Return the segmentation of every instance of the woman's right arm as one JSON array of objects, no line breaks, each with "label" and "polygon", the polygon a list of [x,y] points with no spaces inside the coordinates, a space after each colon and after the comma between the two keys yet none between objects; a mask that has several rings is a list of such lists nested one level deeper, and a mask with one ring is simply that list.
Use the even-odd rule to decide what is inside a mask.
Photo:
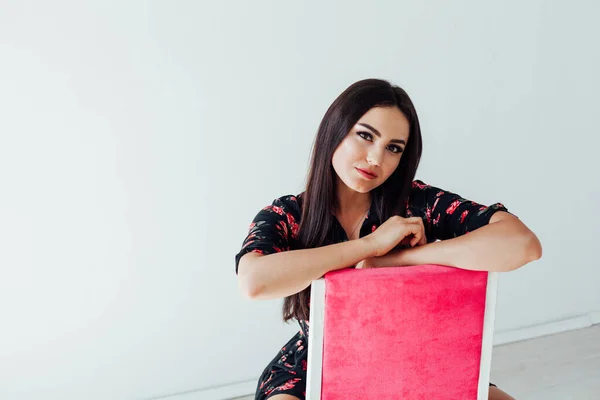
[{"label": "woman's right arm", "polygon": [[266,255],[262,255],[255,252],[246,253],[240,260],[238,270],[238,281],[241,289],[246,296],[253,299],[270,299],[286,297],[301,291],[310,285],[313,280],[321,278],[327,272],[344,268],[351,266],[366,258],[374,257],[376,250],[367,236],[359,239],[315,248],[285,251]]},{"label": "woman's right arm", "polygon": [[407,218],[393,216],[385,222],[370,234],[359,239],[324,246],[316,248],[284,251],[266,255],[250,252],[243,255],[239,261],[238,270],[238,277],[240,288],[251,299],[270,299],[286,297],[301,291],[310,285],[313,280],[321,278],[327,272],[352,266],[367,258],[380,256],[387,253],[405,238],[409,238],[411,247],[426,243],[423,223],[420,217]]}]

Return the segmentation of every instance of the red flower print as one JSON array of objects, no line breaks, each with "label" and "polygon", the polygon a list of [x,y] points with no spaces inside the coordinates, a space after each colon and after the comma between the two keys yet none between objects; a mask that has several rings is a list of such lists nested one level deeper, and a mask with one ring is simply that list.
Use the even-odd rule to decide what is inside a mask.
[{"label": "red flower print", "polygon": [[278,230],[282,231],[285,237],[286,236],[288,235],[288,229],[286,223],[283,221],[279,221],[276,226]]},{"label": "red flower print", "polygon": [[374,224],[372,227],[371,232],[375,232],[377,228],[378,227]]},{"label": "red flower print", "polygon": [[420,189],[424,189],[428,187],[428,185],[426,184],[415,181],[412,182],[412,187],[415,188],[415,187]]},{"label": "red flower print", "polygon": [[428,207],[426,207],[426,213],[425,211],[426,221],[429,222],[430,222],[431,218],[431,215],[432,209]]},{"label": "red flower print", "polygon": [[302,379],[298,378],[293,378],[277,388],[274,390],[286,390],[294,388],[296,383],[300,381]]},{"label": "red flower print", "polygon": [[439,201],[439,198],[437,198],[434,203],[432,209],[433,210],[435,210],[437,205]]},{"label": "red flower print", "polygon": [[468,210],[465,210],[461,215],[460,223],[463,223],[465,219],[469,212]]},{"label": "red flower print", "polygon": [[433,225],[438,225],[440,219],[441,213],[438,213],[437,217],[435,218],[433,222],[435,224]]},{"label": "red flower print", "polygon": [[280,215],[283,215],[284,213],[282,208],[277,206],[270,206],[272,211]]},{"label": "red flower print", "polygon": [[437,192],[435,197],[439,197],[438,198],[442,196],[445,192],[444,191],[441,191]]},{"label": "red flower print", "polygon": [[305,372],[307,369],[307,362],[306,360],[302,360],[302,368]]},{"label": "red flower print", "polygon": [[268,383],[273,379],[274,375],[274,371],[271,371],[271,373],[268,379],[265,381],[261,383],[260,388],[261,389]]},{"label": "red flower print", "polygon": [[455,201],[451,203],[449,207],[447,208],[446,212],[448,215],[452,215],[455,210],[457,209],[460,204],[460,202],[459,200],[455,200]]},{"label": "red flower print", "polygon": [[287,214],[286,214],[288,222],[290,225],[293,224],[297,223],[296,222],[295,218],[289,213]]},{"label": "red flower print", "polygon": [[292,236],[293,238],[297,238],[299,225],[296,222],[293,216],[289,213],[287,213],[287,217],[288,223],[290,227]]}]

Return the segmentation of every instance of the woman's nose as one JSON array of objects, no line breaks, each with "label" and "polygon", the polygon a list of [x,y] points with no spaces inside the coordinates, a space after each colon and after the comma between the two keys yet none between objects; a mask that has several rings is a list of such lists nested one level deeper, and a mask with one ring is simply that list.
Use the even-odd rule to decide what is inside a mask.
[{"label": "woman's nose", "polygon": [[382,157],[382,152],[376,149],[373,149],[368,153],[367,158],[367,162],[371,165],[380,166],[382,161],[383,155]]}]

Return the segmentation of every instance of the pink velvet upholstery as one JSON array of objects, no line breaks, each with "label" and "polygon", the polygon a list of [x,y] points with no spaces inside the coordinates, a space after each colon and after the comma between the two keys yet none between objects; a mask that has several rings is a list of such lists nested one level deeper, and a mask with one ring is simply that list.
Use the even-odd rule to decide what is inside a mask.
[{"label": "pink velvet upholstery", "polygon": [[383,268],[359,270],[351,269],[336,271],[326,274],[325,314],[323,340],[322,400],[377,399],[476,400],[477,394],[488,273],[433,265],[409,267]]}]

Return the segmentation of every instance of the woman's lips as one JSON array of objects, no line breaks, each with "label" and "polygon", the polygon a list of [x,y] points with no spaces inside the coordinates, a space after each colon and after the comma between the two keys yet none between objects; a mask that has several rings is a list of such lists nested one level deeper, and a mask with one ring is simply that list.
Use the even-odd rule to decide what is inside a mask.
[{"label": "woman's lips", "polygon": [[366,171],[358,168],[355,169],[364,177],[368,179],[375,179],[377,176]]}]

